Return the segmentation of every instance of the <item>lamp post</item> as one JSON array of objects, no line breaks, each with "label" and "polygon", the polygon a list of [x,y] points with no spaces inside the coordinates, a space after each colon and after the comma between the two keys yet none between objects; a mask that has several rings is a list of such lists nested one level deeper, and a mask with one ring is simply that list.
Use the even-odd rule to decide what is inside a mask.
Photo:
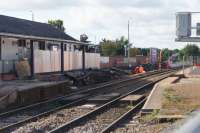
[{"label": "lamp post", "polygon": [[[85,72],[85,55],[86,49],[85,45],[82,45],[82,71]],[[89,37],[85,34],[81,34],[83,35],[80,35],[80,41],[86,43],[88,38]]]}]

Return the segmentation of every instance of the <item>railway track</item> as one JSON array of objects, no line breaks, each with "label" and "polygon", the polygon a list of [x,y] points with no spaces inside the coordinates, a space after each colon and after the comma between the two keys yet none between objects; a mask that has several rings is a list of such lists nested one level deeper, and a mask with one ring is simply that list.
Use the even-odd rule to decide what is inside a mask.
[{"label": "railway track", "polygon": [[13,111],[14,113],[24,110],[31,109],[35,107],[40,107],[40,106],[44,107],[46,105],[54,104],[52,105],[56,106],[54,105],[59,104],[59,101],[63,98],[79,94],[92,92],[93,91],[97,91],[99,89],[103,89],[101,88],[108,87],[114,85],[120,84],[121,83],[130,81],[136,79],[151,75],[159,73],[161,71],[150,71],[152,72],[148,72],[144,74],[135,75],[129,78],[127,78],[119,80],[106,82],[105,83],[101,83],[91,87],[90,86],[88,87],[83,87],[83,89],[81,89],[77,92],[72,92],[71,94],[59,97],[54,99],[41,102],[34,104],[29,105],[24,107],[22,107],[15,109],[9,110],[5,112],[4,110],[4,112],[0,112],[0,117],[5,116],[6,114],[10,115]]},{"label": "railway track", "polygon": [[110,123],[114,122],[116,120],[121,116],[126,113],[130,111],[128,108],[129,105],[123,104],[122,105],[119,101],[123,98],[131,94],[135,94],[136,92],[140,91],[146,87],[153,84],[158,81],[169,76],[170,74],[171,73],[166,74],[166,72],[164,76],[163,75],[153,81],[151,81],[142,85],[136,89],[132,90],[121,96],[111,101],[106,103],[90,112],[77,118],[58,127],[50,131],[50,133],[56,133],[67,132],[71,133],[78,132],[85,132],[89,133],[96,132],[106,132],[107,125],[108,126],[110,126]]},{"label": "railway track", "polygon": [[145,102],[147,99],[146,97],[140,101],[138,101],[135,105],[135,106],[130,109],[125,113],[117,119],[114,121],[101,131],[101,133],[107,133],[114,132],[115,128],[116,130],[121,124],[122,126],[122,122],[123,124],[125,120],[126,121],[134,116],[139,113],[139,112],[145,103]]},{"label": "railway track", "polygon": [[[39,106],[32,106],[37,109],[35,114],[35,110],[32,109],[34,108],[24,108],[26,109],[19,111],[18,109],[15,113],[14,111],[9,113],[10,112],[0,115],[1,120],[0,121],[0,123],[1,127],[0,132],[10,132],[16,129],[18,129],[14,132],[24,132],[22,131],[29,132],[38,132],[50,131],[58,127],[63,124],[67,121],[71,121],[77,118],[81,115],[87,114],[87,113],[92,111],[95,110],[101,106],[101,103],[97,106],[88,108],[83,108],[84,103],[88,97],[87,95],[86,97],[79,99],[63,105],[59,106],[57,106],[45,112],[46,111],[39,111],[38,113],[38,110],[44,110],[36,108]],[[113,92],[113,90],[118,91],[122,90],[122,89],[119,88],[123,88],[123,90],[122,94],[129,90],[128,89],[127,85],[128,86],[133,83],[138,83],[142,82],[138,79],[144,80],[145,78],[144,74],[143,76],[139,76],[126,80],[122,80],[118,82],[108,84],[100,87],[96,87],[96,89],[99,89],[107,87],[111,89]],[[157,75],[158,73],[159,72],[154,72],[156,73],[151,73]],[[141,83],[137,85],[141,86]],[[91,90],[95,90],[93,87]],[[124,83],[121,86],[120,84]],[[120,86],[117,87],[117,85],[120,85]],[[136,88],[138,87],[136,84]],[[22,125],[22,128],[18,128],[21,127]],[[18,113],[20,114],[15,114]],[[31,124],[26,124],[29,123]],[[41,124],[44,123],[46,124]],[[26,130],[23,129],[25,128]]]}]

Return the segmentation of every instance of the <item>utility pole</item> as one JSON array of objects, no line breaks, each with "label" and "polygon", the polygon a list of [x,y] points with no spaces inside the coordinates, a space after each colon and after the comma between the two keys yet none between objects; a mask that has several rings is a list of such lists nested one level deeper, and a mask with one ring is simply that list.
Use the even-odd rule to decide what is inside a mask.
[{"label": "utility pole", "polygon": [[127,47],[128,46],[124,45],[124,57],[128,56],[127,55]]},{"label": "utility pole", "polygon": [[128,19],[128,44],[127,48],[128,52],[127,51],[128,55],[128,64],[130,68],[130,21]]},{"label": "utility pole", "polygon": [[128,19],[128,44],[130,41],[130,21]]},{"label": "utility pole", "polygon": [[30,11],[32,16],[32,21],[34,21],[34,14],[32,10]]}]

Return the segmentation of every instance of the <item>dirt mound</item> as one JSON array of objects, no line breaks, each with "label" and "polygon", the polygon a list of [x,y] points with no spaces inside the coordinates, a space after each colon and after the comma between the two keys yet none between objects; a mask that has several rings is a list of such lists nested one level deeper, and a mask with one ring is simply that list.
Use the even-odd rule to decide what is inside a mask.
[{"label": "dirt mound", "polygon": [[74,84],[77,85],[89,85],[93,84],[100,83],[116,79],[119,79],[127,75],[124,71],[124,74],[121,70],[119,71],[120,70],[106,69],[89,69],[84,72],[80,71],[74,71],[65,73],[65,76],[69,78],[74,81]]}]

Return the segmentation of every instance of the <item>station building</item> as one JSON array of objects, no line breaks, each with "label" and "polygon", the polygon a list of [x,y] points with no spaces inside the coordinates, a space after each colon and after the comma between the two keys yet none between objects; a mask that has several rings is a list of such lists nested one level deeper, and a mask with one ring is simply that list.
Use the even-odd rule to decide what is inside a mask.
[{"label": "station building", "polygon": [[81,42],[78,40],[48,24],[31,21],[12,17],[0,15],[0,75],[10,73],[16,74],[15,65],[19,60],[21,58],[27,58],[30,64],[31,70],[31,75],[43,73],[60,72],[89,68],[100,68],[100,53],[88,52],[87,49],[90,44],[88,43]]}]

